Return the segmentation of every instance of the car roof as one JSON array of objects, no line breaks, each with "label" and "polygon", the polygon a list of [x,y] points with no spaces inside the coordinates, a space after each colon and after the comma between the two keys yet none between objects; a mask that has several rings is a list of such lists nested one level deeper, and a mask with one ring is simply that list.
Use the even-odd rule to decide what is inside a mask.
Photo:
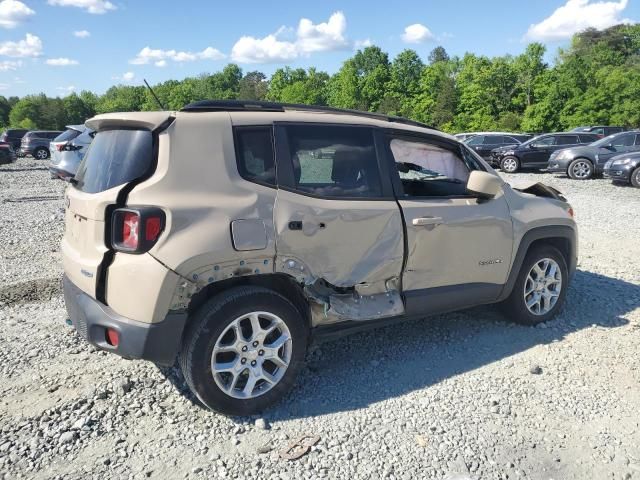
[{"label": "car roof", "polygon": [[372,126],[424,133],[456,141],[455,137],[417,122],[368,112],[359,112],[325,108],[304,106],[306,109],[295,109],[287,107],[281,110],[263,109],[234,109],[222,110],[218,108],[207,108],[185,109],[178,111],[130,112],[121,112],[101,114],[90,119],[84,124],[89,128],[96,131],[115,126],[125,126],[154,130],[172,118],[179,119],[184,116],[202,116],[203,120],[209,116],[229,116],[234,125],[262,125],[281,122],[323,123]]}]

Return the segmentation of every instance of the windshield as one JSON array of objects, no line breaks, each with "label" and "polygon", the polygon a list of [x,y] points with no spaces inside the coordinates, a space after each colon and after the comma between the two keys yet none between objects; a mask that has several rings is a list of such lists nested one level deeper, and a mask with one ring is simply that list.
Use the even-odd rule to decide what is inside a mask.
[{"label": "windshield", "polygon": [[591,146],[598,147],[603,147],[612,143],[612,142],[619,134],[620,133],[615,133],[617,134],[610,135],[607,137],[598,140],[590,144]]},{"label": "windshield", "polygon": [[79,167],[75,179],[75,185],[79,190],[89,193],[101,192],[132,181],[145,175],[150,168],[153,158],[153,147],[152,132],[144,130],[109,130],[98,133],[94,139]]}]

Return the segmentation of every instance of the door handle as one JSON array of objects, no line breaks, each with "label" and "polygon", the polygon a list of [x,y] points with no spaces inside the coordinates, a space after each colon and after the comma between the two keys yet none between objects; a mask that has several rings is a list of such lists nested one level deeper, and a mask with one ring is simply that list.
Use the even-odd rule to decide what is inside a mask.
[{"label": "door handle", "polygon": [[421,217],[417,218],[414,218],[411,223],[415,226],[435,226],[439,225],[443,223],[443,219],[440,217]]}]

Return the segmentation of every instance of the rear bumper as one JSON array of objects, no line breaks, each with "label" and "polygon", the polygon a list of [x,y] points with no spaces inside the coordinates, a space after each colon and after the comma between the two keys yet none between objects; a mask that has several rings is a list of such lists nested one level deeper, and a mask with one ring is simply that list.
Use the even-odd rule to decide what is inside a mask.
[{"label": "rear bumper", "polygon": [[25,147],[21,146],[18,152],[18,154],[24,156],[33,154],[33,149],[30,147]]},{"label": "rear bumper", "polygon": [[[169,312],[163,321],[156,323],[146,323],[137,321],[121,316],[107,306],[88,295],[76,286],[65,275],[63,282],[65,302],[68,314],[75,329],[86,341],[103,350],[108,351],[129,359],[142,359],[163,365],[172,365],[179,350],[180,341],[187,317],[186,312]],[[106,328],[116,330],[119,335],[119,343],[117,347],[109,344],[106,339]]]},{"label": "rear bumper", "polygon": [[67,180],[75,176],[73,173],[70,173],[64,170],[51,165],[49,167],[49,171],[53,179],[54,178],[58,178],[63,180]]}]

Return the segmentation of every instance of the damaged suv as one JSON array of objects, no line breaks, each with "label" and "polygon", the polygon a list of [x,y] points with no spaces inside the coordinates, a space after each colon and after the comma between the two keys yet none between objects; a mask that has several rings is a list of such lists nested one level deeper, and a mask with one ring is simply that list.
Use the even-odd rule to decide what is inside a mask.
[{"label": "damaged suv", "polygon": [[62,242],[65,300],[71,322],[80,335],[98,348],[124,356],[172,366],[177,357],[188,386],[203,404],[225,414],[252,415],[277,401],[290,389],[302,367],[309,342],[393,322],[485,304],[500,303],[509,319],[529,326],[551,319],[562,305],[577,262],[577,232],[570,204],[556,191],[539,183],[520,191],[509,186],[475,153],[452,137],[418,123],[379,114],[264,102],[202,101],[175,112],[114,113],[96,116],[86,124],[97,133],[66,193],[66,232]]}]

